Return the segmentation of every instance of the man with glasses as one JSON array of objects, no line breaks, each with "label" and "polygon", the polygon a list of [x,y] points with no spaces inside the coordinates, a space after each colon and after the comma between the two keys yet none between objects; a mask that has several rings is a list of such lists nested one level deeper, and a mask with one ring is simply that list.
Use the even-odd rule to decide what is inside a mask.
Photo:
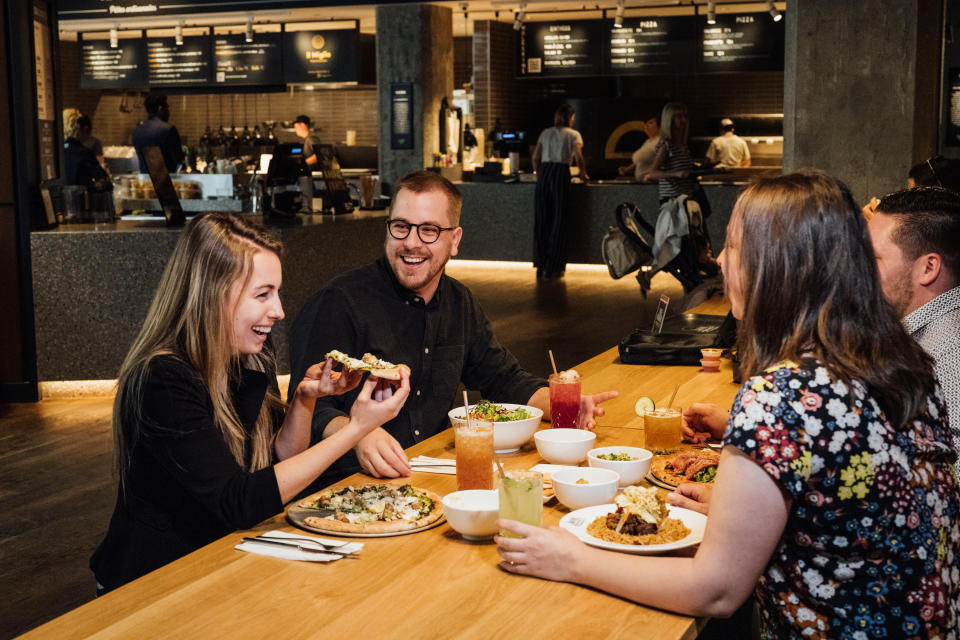
[{"label": "man with glasses", "polygon": [[[446,262],[458,252],[463,230],[458,226],[462,197],[454,185],[438,174],[422,171],[405,176],[397,185],[387,226],[384,255],[373,263],[337,277],[309,299],[294,322],[290,336],[291,388],[295,388],[309,365],[321,360],[333,348],[357,357],[367,352],[392,362],[407,364],[411,369],[411,394],[398,416],[360,441],[353,451],[336,462],[312,485],[319,488],[361,470],[375,477],[397,477],[409,475],[411,468],[404,449],[449,427],[447,413],[456,403],[459,383],[493,401],[526,404],[539,407],[549,416],[549,396],[546,381],[522,370],[514,356],[498,342],[485,315],[467,287],[443,273]],[[329,436],[343,426],[357,391],[317,400],[313,423],[313,441]],[[603,411],[598,404],[617,394],[610,392],[581,397],[581,426],[591,428]]]}]

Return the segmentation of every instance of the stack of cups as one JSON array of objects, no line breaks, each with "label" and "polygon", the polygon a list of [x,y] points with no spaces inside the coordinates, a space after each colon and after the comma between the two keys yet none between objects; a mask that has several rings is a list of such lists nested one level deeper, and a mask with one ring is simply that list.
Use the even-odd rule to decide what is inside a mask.
[{"label": "stack of cups", "polygon": [[720,360],[722,349],[716,348],[701,348],[702,359],[701,360],[702,370],[706,372],[719,372]]}]

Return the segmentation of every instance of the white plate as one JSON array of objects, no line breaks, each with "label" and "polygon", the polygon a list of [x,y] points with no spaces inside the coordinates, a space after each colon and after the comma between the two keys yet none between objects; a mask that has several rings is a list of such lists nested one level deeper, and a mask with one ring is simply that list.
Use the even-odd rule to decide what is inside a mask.
[{"label": "white plate", "polygon": [[707,519],[705,515],[689,510],[677,507],[668,506],[669,516],[680,520],[692,531],[689,535],[677,542],[655,545],[632,545],[610,542],[594,537],[587,532],[587,527],[597,518],[615,511],[617,507],[614,503],[583,508],[569,513],[561,518],[558,526],[571,532],[584,542],[595,547],[616,551],[638,554],[656,554],[669,552],[694,546],[702,541]]}]

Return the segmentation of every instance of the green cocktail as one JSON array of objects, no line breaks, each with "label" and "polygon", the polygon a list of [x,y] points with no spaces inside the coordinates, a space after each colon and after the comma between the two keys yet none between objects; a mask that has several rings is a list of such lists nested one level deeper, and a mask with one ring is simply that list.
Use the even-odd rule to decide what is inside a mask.
[{"label": "green cocktail", "polygon": [[[506,478],[502,478],[499,487],[499,518],[509,519],[537,526],[542,526],[543,498],[543,477],[541,473],[533,471],[507,471]],[[506,537],[523,537],[501,528],[500,535]]]}]

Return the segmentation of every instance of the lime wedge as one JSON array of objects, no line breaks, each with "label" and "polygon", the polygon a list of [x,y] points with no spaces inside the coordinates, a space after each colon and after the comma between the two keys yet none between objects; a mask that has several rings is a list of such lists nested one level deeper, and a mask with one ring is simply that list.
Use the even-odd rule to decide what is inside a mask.
[{"label": "lime wedge", "polygon": [[655,410],[655,403],[650,397],[642,396],[636,402],[635,407],[635,411],[638,416],[644,416],[645,412]]}]

